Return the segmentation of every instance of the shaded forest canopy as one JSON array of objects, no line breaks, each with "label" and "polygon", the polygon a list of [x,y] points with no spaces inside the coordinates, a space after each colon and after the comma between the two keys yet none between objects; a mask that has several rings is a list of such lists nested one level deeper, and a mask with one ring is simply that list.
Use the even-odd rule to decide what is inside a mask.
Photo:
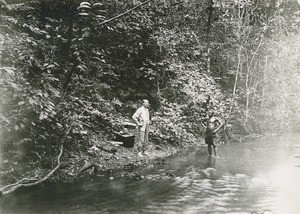
[{"label": "shaded forest canopy", "polygon": [[[197,141],[202,137],[204,131],[199,125],[199,120],[212,111],[226,122],[228,130],[233,134],[242,133],[291,132],[300,130],[299,92],[300,88],[299,62],[300,58],[300,41],[299,37],[300,7],[296,0],[203,0],[154,0],[145,2],[139,1],[96,0],[86,1],[72,0],[8,1],[0,0],[0,82],[1,100],[0,105],[1,175],[11,174],[10,180],[18,180],[25,173],[41,173],[45,170],[53,168],[59,148],[63,143],[67,156],[84,151],[96,141],[104,141],[111,138],[113,131],[118,131],[122,123],[130,119],[140,100],[147,98],[151,104],[152,126],[151,141],[158,144],[182,145]],[[210,96],[210,103],[206,102]]]}]

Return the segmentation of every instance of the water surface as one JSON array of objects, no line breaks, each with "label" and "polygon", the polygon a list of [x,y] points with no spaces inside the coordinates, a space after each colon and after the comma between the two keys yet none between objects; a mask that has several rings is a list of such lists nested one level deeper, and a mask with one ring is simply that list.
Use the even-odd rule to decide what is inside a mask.
[{"label": "water surface", "polygon": [[150,166],[146,168],[135,170],[146,177],[142,180],[134,180],[127,177],[117,177],[110,179],[112,175],[100,177],[91,181],[78,184],[57,184],[47,185],[40,189],[32,190],[25,193],[8,195],[1,199],[1,213],[71,213],[75,214],[84,213],[219,213],[262,213],[267,211],[278,214],[300,214],[300,136],[293,136],[271,137],[252,142],[234,143],[218,146],[220,158],[208,157],[205,146],[187,150],[166,159],[166,164],[161,166]]}]

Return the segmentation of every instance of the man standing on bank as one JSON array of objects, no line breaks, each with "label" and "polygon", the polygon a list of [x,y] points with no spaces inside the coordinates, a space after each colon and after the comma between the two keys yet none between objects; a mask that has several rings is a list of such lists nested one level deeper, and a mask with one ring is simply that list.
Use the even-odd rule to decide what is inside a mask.
[{"label": "man standing on bank", "polygon": [[142,106],[134,113],[132,117],[138,127],[138,138],[139,138],[137,143],[138,155],[141,157],[143,157],[143,153],[144,155],[148,155],[146,152],[146,147],[148,143],[149,125],[150,121],[149,114],[149,101],[145,99],[143,101],[143,106]]},{"label": "man standing on bank", "polygon": [[[214,117],[213,113],[212,113],[210,114],[209,114],[208,118],[203,119],[200,123],[206,129],[205,136],[205,143],[207,144],[208,148],[208,152],[211,157],[212,154],[212,146],[214,150],[215,157],[217,157],[217,149],[215,141],[216,134],[223,125],[224,125],[218,117]],[[218,122],[219,126],[217,128],[217,124]],[[204,121],[205,123],[205,124],[203,123]]]}]

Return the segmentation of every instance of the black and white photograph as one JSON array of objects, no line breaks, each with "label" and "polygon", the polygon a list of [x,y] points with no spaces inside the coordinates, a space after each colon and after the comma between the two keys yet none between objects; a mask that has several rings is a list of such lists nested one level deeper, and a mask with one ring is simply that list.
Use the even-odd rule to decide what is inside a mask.
[{"label": "black and white photograph", "polygon": [[0,0],[0,214],[300,214],[300,0]]}]

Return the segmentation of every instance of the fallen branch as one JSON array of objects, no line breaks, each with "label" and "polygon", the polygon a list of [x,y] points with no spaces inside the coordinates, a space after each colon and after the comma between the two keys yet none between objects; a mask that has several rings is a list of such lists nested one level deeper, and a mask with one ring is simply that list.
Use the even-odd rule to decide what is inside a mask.
[{"label": "fallen branch", "polygon": [[[38,180],[35,178],[25,178],[13,184],[8,185],[1,188],[0,189],[1,195],[3,195],[11,193],[21,187],[28,187],[36,185],[41,183],[45,181],[51,176],[60,168],[61,164],[60,160],[63,152],[63,143],[60,147],[60,151],[58,156],[57,159],[57,163],[56,167],[49,172],[46,176],[39,180]],[[22,183],[26,181],[35,181],[31,183]]]},{"label": "fallen branch", "polygon": [[93,167],[97,167],[95,166],[97,165],[91,162],[86,162],[84,165],[74,177],[75,179],[83,172]]},{"label": "fallen branch", "polygon": [[[67,138],[72,128],[71,126],[67,131],[64,137],[60,147],[60,151],[58,156],[57,159],[57,163],[56,167],[49,172],[45,177],[39,180],[38,180],[35,178],[24,178],[17,182],[13,184],[10,184],[1,188],[0,189],[0,197],[6,194],[12,193],[12,192],[21,187],[28,187],[36,185],[41,183],[45,181],[50,177],[60,168],[61,164],[60,160],[63,153],[63,145]],[[92,103],[84,109],[78,116],[81,116],[92,104]],[[35,181],[31,183],[22,183],[26,181]]]},{"label": "fallen branch", "polygon": [[2,192],[5,191],[5,190],[20,184],[25,184],[23,183],[31,181],[35,181],[38,179],[36,178],[24,178],[22,179],[17,182],[13,184],[8,185],[2,188],[1,189]]},{"label": "fallen branch", "polygon": [[106,20],[100,23],[99,25],[102,25],[117,19],[127,14],[140,7],[154,0],[149,0],[147,1],[146,1],[142,3],[141,4],[134,7],[130,9],[129,10],[122,13],[116,16],[111,18],[111,19]]}]

